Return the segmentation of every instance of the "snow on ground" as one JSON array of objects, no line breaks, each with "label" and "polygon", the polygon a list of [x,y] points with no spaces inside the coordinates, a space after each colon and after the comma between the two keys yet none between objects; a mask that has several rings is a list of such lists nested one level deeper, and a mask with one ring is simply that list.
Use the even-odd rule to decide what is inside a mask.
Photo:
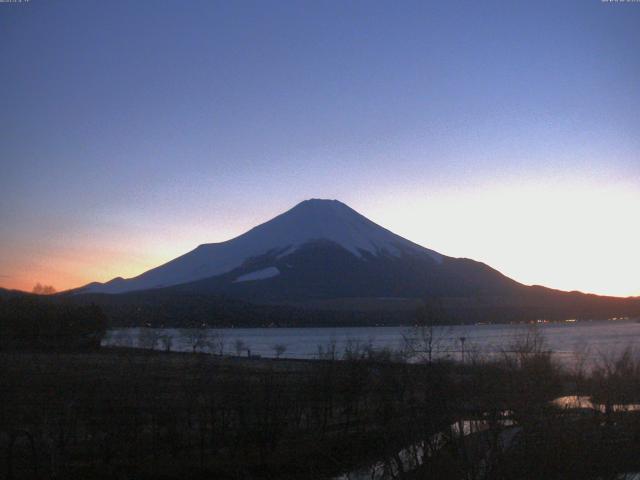
[{"label": "snow on ground", "polygon": [[267,267],[267,268],[259,270],[246,274],[240,276],[235,279],[234,283],[247,281],[260,280],[273,277],[281,274],[277,267]]}]

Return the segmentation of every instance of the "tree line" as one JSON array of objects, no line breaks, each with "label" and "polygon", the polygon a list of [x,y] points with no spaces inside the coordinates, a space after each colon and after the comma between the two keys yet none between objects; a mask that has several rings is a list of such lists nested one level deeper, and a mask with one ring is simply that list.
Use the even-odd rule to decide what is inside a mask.
[{"label": "tree line", "polygon": [[57,302],[51,299],[28,295],[0,298],[0,349],[42,349],[46,350],[57,349],[93,349],[98,348],[107,327],[107,319],[101,308],[95,305],[73,305]]},{"label": "tree line", "polygon": [[[366,471],[366,479],[522,479],[615,478],[618,474],[640,468],[636,453],[640,445],[640,420],[632,404],[640,402],[640,361],[631,351],[586,370],[578,361],[572,370],[557,366],[540,335],[533,331],[518,338],[496,358],[488,360],[471,354],[462,362],[441,361],[428,355],[434,343],[427,331],[411,341],[412,364],[402,352],[376,351],[368,345],[354,342],[340,355],[332,345],[321,346],[321,361],[270,360],[130,349],[83,352],[0,351],[0,479],[113,478],[327,479],[349,472]],[[569,408],[555,401],[568,392],[588,397],[600,407],[590,410]]]}]

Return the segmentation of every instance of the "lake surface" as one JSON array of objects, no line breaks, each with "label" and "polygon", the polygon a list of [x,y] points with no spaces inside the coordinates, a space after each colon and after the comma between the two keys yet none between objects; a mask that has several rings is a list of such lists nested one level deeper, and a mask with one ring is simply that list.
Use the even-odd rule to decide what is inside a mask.
[{"label": "lake surface", "polygon": [[[242,342],[241,355],[259,355],[263,357],[276,357],[276,345],[284,346],[283,358],[313,359],[319,357],[319,345],[326,351],[333,343],[337,356],[341,357],[348,345],[370,345],[375,349],[402,349],[405,344],[405,338],[413,333],[410,327],[345,327],[341,328],[235,328],[198,330],[190,329],[154,329],[154,335],[171,336],[171,351],[192,351],[194,343],[199,339],[198,351],[211,351],[219,353],[220,349],[226,354],[237,354],[237,342]],[[595,321],[536,324],[534,328],[544,337],[547,347],[564,364],[574,364],[577,358],[584,357],[591,363],[603,358],[615,356],[628,347],[640,347],[640,323],[630,320]],[[435,347],[434,352],[436,356],[460,359],[462,355],[462,337],[464,337],[464,349],[467,357],[474,354],[488,356],[499,354],[503,350],[509,350],[518,339],[531,332],[532,325],[508,325],[479,325],[436,327],[434,331]],[[104,346],[122,346],[150,348],[148,329],[130,328],[110,330],[103,341]],[[208,342],[202,342],[202,331],[208,336]],[[159,340],[155,348],[164,348]]]}]

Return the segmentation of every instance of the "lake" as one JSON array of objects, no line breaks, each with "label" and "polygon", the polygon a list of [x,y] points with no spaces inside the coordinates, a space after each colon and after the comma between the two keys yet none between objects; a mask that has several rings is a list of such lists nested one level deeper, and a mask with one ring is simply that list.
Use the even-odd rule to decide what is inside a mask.
[{"label": "lake", "polygon": [[[564,364],[574,364],[580,354],[592,363],[604,357],[615,356],[628,347],[640,346],[640,323],[631,320],[603,321],[565,322],[530,325],[524,324],[450,326],[435,328],[436,356],[460,359],[462,355],[462,337],[467,357],[475,352],[484,356],[496,355],[503,350],[508,350],[518,338],[535,328],[544,337],[548,349]],[[297,328],[232,328],[199,330],[189,329],[154,329],[154,335],[171,336],[171,351],[192,351],[194,343],[202,339],[201,331],[207,333],[210,346],[205,343],[198,347],[198,351],[222,351],[226,354],[236,354],[238,349],[242,355],[258,355],[264,357],[276,357],[275,345],[281,345],[281,358],[318,359],[319,345],[325,350],[334,343],[336,352],[340,357],[349,344],[371,345],[374,349],[401,349],[405,343],[404,338],[411,335],[411,327],[388,327]],[[149,329],[128,328],[110,330],[102,343],[106,346],[123,346],[149,348],[153,341],[145,340]],[[156,348],[164,348],[158,340]]]}]

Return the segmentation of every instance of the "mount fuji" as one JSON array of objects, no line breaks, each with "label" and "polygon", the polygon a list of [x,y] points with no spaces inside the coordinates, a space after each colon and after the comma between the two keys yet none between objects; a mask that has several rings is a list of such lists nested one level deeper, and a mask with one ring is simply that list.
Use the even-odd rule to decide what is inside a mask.
[{"label": "mount fuji", "polygon": [[554,290],[539,286],[524,286],[483,263],[464,258],[449,257],[414,243],[376,224],[341,202],[334,200],[310,199],[233,239],[220,243],[204,244],[177,258],[130,279],[117,278],[105,283],[93,283],[62,294],[66,301],[101,304],[113,320],[124,324],[193,325],[197,324],[226,325],[270,325],[386,324],[413,322],[415,309],[427,299],[439,302],[454,322],[491,322],[533,320],[537,319],[598,318],[640,315],[640,298],[615,298]]},{"label": "mount fuji", "polygon": [[129,279],[117,278],[105,283],[92,283],[77,291],[83,293],[107,293],[111,294],[154,289],[168,289],[206,293],[226,293],[254,299],[280,299],[369,296],[386,297],[410,297],[432,294],[454,294],[499,293],[520,285],[483,264],[469,260],[452,258],[416,244],[376,224],[338,200],[311,199],[229,241],[202,245],[176,259]]}]

